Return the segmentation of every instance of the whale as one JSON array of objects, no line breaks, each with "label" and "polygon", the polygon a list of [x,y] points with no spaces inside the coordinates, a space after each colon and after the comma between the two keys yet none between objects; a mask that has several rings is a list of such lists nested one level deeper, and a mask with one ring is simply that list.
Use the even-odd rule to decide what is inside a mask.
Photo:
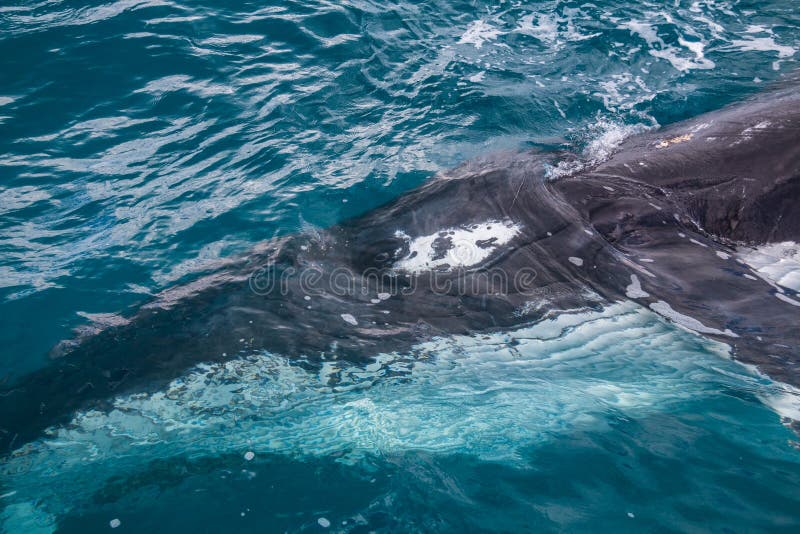
[{"label": "whale", "polygon": [[378,353],[404,350],[424,341],[454,335],[493,332],[537,322],[567,310],[598,310],[621,301],[633,301],[685,329],[730,345],[734,358],[784,383],[800,387],[800,296],[792,289],[765,277],[741,260],[740,252],[748,247],[800,240],[800,84],[786,81],[782,86],[701,116],[627,138],[605,161],[588,161],[570,150],[502,152],[472,159],[377,209],[325,229],[315,229],[266,241],[244,256],[227,259],[211,273],[167,289],[138,307],[85,327],[53,349],[51,363],[0,387],[0,454],[7,454],[68,421],[76,411],[104,407],[117,395],[156,390],[197,365],[230,360],[263,350],[285,355],[301,366],[314,367],[332,359],[365,364]]}]

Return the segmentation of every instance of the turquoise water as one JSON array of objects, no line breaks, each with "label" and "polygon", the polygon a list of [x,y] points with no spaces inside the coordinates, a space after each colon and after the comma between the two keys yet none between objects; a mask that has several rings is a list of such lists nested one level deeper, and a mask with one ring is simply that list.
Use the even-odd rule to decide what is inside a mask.
[{"label": "turquoise water", "polygon": [[[800,45],[800,9],[794,1],[556,2],[357,2],[193,3],[125,0],[103,4],[54,1],[0,5],[0,374],[10,381],[48,363],[47,350],[98,314],[119,312],[178,282],[190,280],[267,238],[331,224],[374,208],[462,161],[497,150],[571,148],[599,161],[627,135],[687,118],[744,98],[797,68]],[[159,393],[115,398],[106,410],[78,413],[70,424],[4,458],[0,483],[0,519],[7,531],[109,531],[112,518],[129,531],[462,530],[795,530],[800,527],[800,455],[778,413],[781,387],[726,359],[726,348],[689,334],[628,303],[599,312],[573,314],[503,334],[433,341],[406,354],[383,354],[368,368],[342,365],[311,373],[272,353],[191,371]]]}]

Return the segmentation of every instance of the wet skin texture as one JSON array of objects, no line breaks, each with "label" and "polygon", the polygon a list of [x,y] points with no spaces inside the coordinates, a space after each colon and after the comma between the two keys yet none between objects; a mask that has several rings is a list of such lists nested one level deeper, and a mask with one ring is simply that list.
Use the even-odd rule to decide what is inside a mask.
[{"label": "wet skin texture", "polygon": [[[601,306],[625,298],[634,274],[642,287],[632,298],[644,306],[663,301],[674,311],[699,321],[710,336],[732,345],[736,359],[756,365],[775,379],[800,386],[800,308],[775,296],[779,289],[764,280],[745,277],[749,268],[716,252],[733,255],[738,246],[800,239],[800,89],[794,83],[741,104],[627,140],[607,162],[551,180],[547,170],[573,157],[568,154],[514,153],[470,161],[383,207],[324,231],[287,237],[268,242],[247,257],[226,261],[216,273],[168,290],[115,324],[97,325],[53,349],[54,362],[0,391],[0,449],[4,454],[37,437],[49,426],[66,423],[76,410],[102,406],[117,394],[157,389],[199,362],[219,361],[264,348],[297,359],[299,365],[314,366],[322,359],[366,360],[380,352],[405,349],[432,336],[483,332],[534,322],[561,310]],[[466,267],[411,273],[392,268],[409,253],[409,240],[397,234],[399,230],[412,238],[489,221],[512,223],[519,231],[506,245],[494,246],[491,240],[476,245],[492,251],[484,261]],[[445,258],[453,244],[444,236],[433,245]],[[780,289],[787,297],[798,299],[791,290]],[[357,324],[346,321],[341,314],[350,314]],[[377,299],[378,293],[390,293],[388,300]]]}]

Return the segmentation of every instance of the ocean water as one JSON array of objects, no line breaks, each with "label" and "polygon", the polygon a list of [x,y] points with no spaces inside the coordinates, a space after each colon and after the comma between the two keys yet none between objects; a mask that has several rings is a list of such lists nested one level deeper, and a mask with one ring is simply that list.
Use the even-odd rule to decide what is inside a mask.
[{"label": "ocean water", "polygon": [[[577,150],[588,160],[603,160],[626,137],[741,100],[796,70],[800,47],[800,9],[796,1],[400,2],[177,2],[166,0],[72,1],[5,2],[0,8],[0,372],[7,384],[49,363],[48,350],[90,320],[140,304],[164,288],[196,278],[268,238],[332,224],[379,206],[452,166],[489,152],[530,148]],[[800,452],[785,417],[800,413],[794,392],[730,360],[727,347],[690,333],[631,303],[619,303],[600,311],[575,311],[509,332],[433,340],[404,353],[379,354],[370,365],[329,364],[312,372],[283,355],[266,353],[192,369],[161,391],[116,397],[105,408],[82,412],[38,440],[4,452],[0,469],[0,524],[6,532],[174,531],[178,532],[365,531],[797,531],[800,527]],[[764,271],[797,278],[781,261],[763,261]]]}]

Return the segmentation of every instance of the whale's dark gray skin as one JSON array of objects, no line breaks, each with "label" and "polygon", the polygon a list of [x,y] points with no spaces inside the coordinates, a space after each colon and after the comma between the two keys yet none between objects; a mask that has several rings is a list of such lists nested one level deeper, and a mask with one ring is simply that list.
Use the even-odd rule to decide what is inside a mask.
[{"label": "whale's dark gray skin", "polygon": [[[533,322],[560,310],[594,307],[629,298],[688,327],[732,345],[737,359],[757,365],[776,379],[800,386],[800,310],[795,293],[750,275],[748,268],[731,257],[738,246],[800,238],[800,93],[794,85],[734,106],[630,139],[607,161],[590,167],[566,153],[507,153],[469,162],[381,208],[327,230],[271,240],[246,258],[233,259],[213,274],[169,290],[124,319],[58,347],[54,363],[0,390],[1,448],[7,452],[40,435],[48,426],[66,423],[76,410],[97,406],[115,395],[160,387],[196,364],[236,357],[246,351],[271,350],[311,366],[324,359],[366,360],[379,352],[404,349],[435,335],[476,333]],[[458,249],[463,235],[472,245],[466,256]],[[578,167],[572,174],[552,171]]]}]

